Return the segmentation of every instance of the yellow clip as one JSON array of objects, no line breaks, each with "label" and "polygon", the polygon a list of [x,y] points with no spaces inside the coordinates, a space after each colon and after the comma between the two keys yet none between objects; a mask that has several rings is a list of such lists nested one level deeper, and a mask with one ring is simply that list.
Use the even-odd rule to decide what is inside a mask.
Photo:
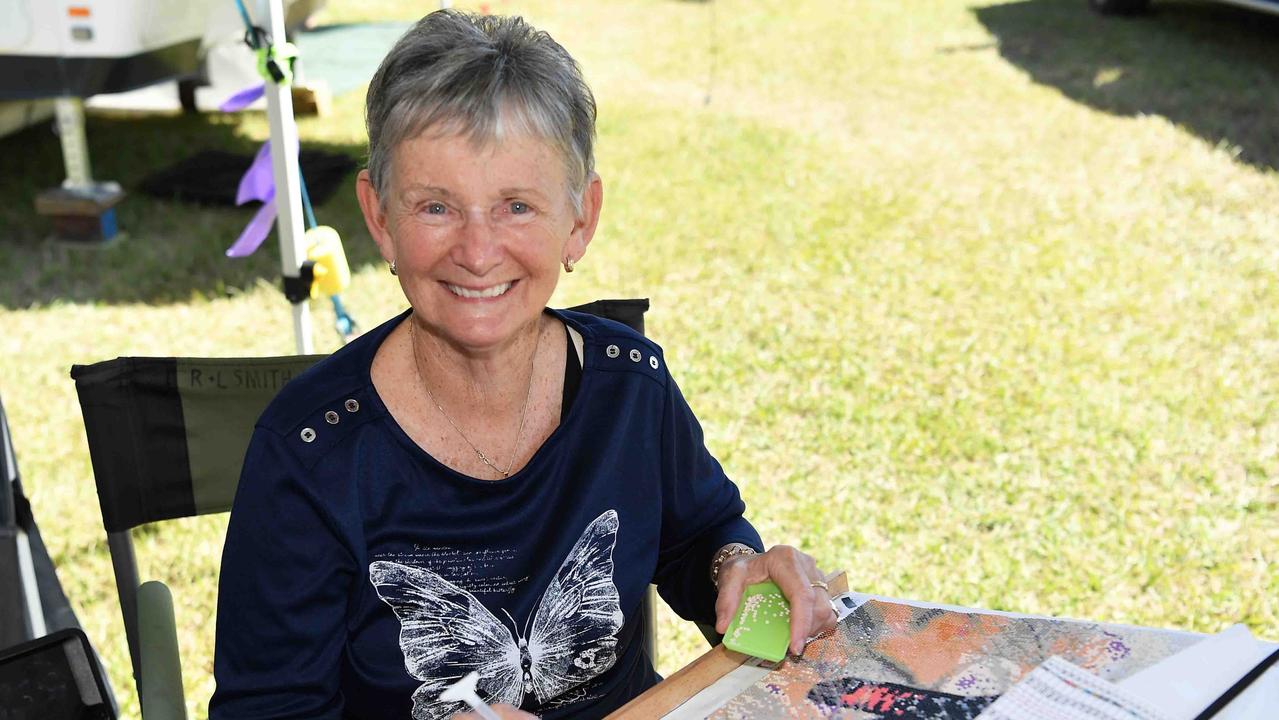
[{"label": "yellow clip", "polygon": [[308,245],[307,257],[315,262],[314,269],[314,279],[311,289],[311,298],[341,294],[350,284],[350,270],[339,235],[335,229],[329,226],[317,226],[307,230],[304,235],[304,242]]}]

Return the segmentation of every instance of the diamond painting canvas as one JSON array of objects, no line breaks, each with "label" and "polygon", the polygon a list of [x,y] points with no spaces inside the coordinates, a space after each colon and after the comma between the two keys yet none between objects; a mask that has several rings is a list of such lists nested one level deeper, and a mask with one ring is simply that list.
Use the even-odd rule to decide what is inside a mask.
[{"label": "diamond painting canvas", "polygon": [[1024,675],[1051,656],[1058,655],[1106,679],[1119,680],[1199,640],[1195,635],[1171,631],[1065,620],[958,611],[870,600],[844,618],[833,632],[810,643],[802,658],[791,658],[720,708],[712,717],[722,720],[751,720],[767,718],[847,718],[859,720],[971,720]]}]

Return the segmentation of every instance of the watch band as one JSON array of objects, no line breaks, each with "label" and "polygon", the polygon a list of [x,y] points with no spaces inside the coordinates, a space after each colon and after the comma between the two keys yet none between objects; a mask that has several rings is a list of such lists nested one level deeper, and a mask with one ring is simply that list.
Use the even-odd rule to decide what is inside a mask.
[{"label": "watch band", "polygon": [[710,578],[712,585],[718,589],[719,574],[722,566],[725,561],[732,557],[759,554],[755,549],[742,543],[735,542],[724,546],[718,550],[712,560],[710,567]]}]

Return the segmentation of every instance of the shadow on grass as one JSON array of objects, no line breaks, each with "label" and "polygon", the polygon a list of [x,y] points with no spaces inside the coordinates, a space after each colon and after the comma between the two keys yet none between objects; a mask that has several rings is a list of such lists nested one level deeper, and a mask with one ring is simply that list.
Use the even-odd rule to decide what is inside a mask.
[{"label": "shadow on grass", "polygon": [[[278,241],[274,231],[257,253],[245,259],[229,259],[223,254],[255,212],[257,203],[241,207],[217,207],[151,198],[137,189],[144,177],[201,150],[214,149],[252,155],[259,143],[240,134],[238,117],[203,115],[122,119],[90,117],[86,126],[94,177],[119,181],[129,195],[117,208],[119,226],[127,237],[102,247],[82,247],[50,241],[51,222],[33,211],[37,192],[57,185],[64,176],[60,146],[48,122],[0,139],[0,153],[6,170],[0,176],[0,307],[15,309],[60,302],[137,303],[160,304],[233,294],[261,282],[280,284]],[[334,226],[345,240],[346,251],[353,270],[381,260],[367,235],[354,195],[354,172],[343,181],[329,201],[315,209],[320,223]],[[307,143],[303,147],[361,158],[363,146]]]},{"label": "shadow on grass", "polygon": [[1026,0],[973,10],[976,17],[997,39],[999,52],[1008,61],[1027,72],[1034,81],[1059,89],[1068,97],[1107,112],[1128,116],[1147,114],[1162,116],[1215,145],[1224,144],[1238,149],[1240,159],[1256,167],[1279,170],[1279,18],[1220,4],[1154,1],[1150,13],[1132,18],[1102,17],[1090,11],[1083,0]]}]

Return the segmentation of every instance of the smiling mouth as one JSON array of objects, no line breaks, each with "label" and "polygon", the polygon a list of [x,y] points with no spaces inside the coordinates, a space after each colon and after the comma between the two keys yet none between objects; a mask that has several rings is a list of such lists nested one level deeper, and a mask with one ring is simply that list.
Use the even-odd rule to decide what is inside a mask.
[{"label": "smiling mouth", "polygon": [[460,297],[468,299],[482,299],[499,297],[509,291],[514,284],[514,281],[497,284],[486,288],[478,289],[466,288],[461,286],[448,283],[444,283],[450,292]]}]

